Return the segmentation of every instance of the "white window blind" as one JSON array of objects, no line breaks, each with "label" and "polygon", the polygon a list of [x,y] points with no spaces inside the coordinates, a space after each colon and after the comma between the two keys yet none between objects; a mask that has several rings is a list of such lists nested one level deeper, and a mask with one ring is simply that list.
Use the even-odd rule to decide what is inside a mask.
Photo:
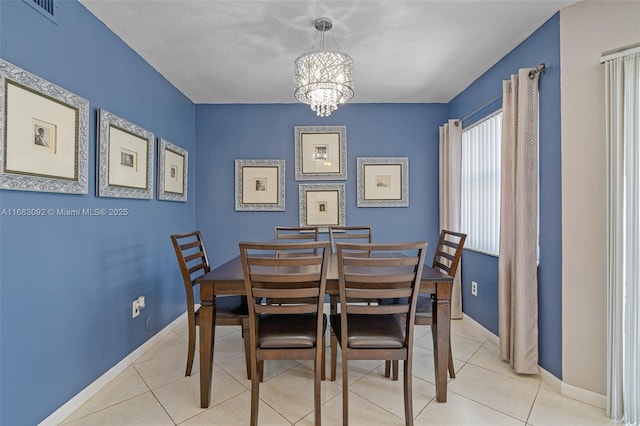
[{"label": "white window blind", "polygon": [[466,248],[492,254],[497,256],[499,251],[500,189],[500,156],[502,121],[502,111],[493,115],[464,130],[462,134],[462,166],[461,189],[461,231],[467,234]]}]

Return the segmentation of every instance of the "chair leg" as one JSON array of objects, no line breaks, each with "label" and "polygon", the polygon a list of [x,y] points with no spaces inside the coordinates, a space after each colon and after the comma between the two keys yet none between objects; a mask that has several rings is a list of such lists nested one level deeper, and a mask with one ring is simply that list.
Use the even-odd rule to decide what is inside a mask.
[{"label": "chair leg", "polygon": [[246,339],[250,341],[249,350],[249,354],[251,361],[251,412],[250,426],[258,426],[258,406],[260,403],[260,364],[263,362],[258,360],[258,349],[253,344],[250,333],[248,334]]},{"label": "chair leg", "polygon": [[[324,336],[323,339],[323,343],[321,353],[317,353],[316,356],[314,368],[314,412],[315,426],[321,426],[321,382],[324,378],[325,362],[325,352],[326,346],[324,343]],[[317,365],[320,363],[322,365]]]},{"label": "chair leg", "polygon": [[250,342],[249,317],[243,318],[242,323],[242,336],[244,343],[245,358],[246,364],[247,375],[247,379],[251,380],[251,362],[250,349],[251,347]]},{"label": "chair leg", "polygon": [[343,421],[343,426],[348,426],[348,374],[348,370],[347,349],[343,347],[342,352],[342,375],[343,411],[342,415]]},{"label": "chair leg", "polygon": [[399,369],[398,360],[392,360],[394,361],[386,360],[385,362],[385,366],[384,377],[391,377],[391,368],[393,365],[393,375],[392,380],[397,381],[399,376]]},{"label": "chair leg", "polygon": [[191,375],[194,358],[195,352],[196,336],[196,332],[195,319],[191,325],[191,321],[189,321],[188,330],[188,355],[186,365],[186,369],[185,376],[189,376]]},{"label": "chair leg", "polygon": [[262,362],[255,359],[255,352],[252,357],[251,374],[251,402],[250,425],[253,426],[257,426],[258,422],[259,393],[260,376],[259,369],[259,363]]},{"label": "chair leg", "polygon": [[[331,328],[331,343],[330,341],[331,349],[331,374],[330,381],[336,381],[337,359],[337,351],[338,343],[337,338],[332,327]],[[330,314],[333,314],[337,313],[337,301],[334,297],[330,297]]]},{"label": "chair leg", "polygon": [[[404,370],[403,374],[404,378],[404,394],[405,416],[405,420],[406,426],[413,426],[413,419],[412,396],[412,367],[411,360],[407,359],[409,360],[404,360]],[[396,363],[399,361],[395,361]]]},{"label": "chair leg", "polygon": [[332,329],[331,334],[331,375],[330,380],[333,381],[337,380],[336,379],[337,367],[337,349],[338,343],[337,338]]},{"label": "chair leg", "polygon": [[326,377],[326,343],[324,335],[322,338],[322,342],[321,365],[321,380],[325,381]]},{"label": "chair leg", "polygon": [[449,374],[450,378],[455,378],[456,376],[455,372],[455,368],[453,359],[452,354],[451,342],[449,342],[449,355],[448,366]]},{"label": "chair leg", "polygon": [[[448,364],[449,378],[455,378],[456,376],[455,371],[455,367],[452,355],[451,345],[450,343],[450,347]],[[387,360],[385,363],[385,368],[384,377],[391,377],[391,367],[392,361]],[[393,380],[398,380],[398,368],[397,361],[393,361],[394,367],[394,373]]]}]

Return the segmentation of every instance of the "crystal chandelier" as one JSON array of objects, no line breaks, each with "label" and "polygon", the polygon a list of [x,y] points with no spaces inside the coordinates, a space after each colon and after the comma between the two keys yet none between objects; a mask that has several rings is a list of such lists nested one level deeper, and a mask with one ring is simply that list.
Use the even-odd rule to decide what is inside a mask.
[{"label": "crystal chandelier", "polygon": [[315,27],[321,34],[320,50],[307,53],[297,58],[294,63],[294,81],[295,87],[294,96],[301,102],[309,105],[318,116],[327,117],[341,104],[345,103],[351,99],[354,93],[352,76],[353,64],[351,57],[339,51],[335,37],[336,51],[326,51],[324,44],[324,33],[332,29],[332,21],[328,18],[318,18],[315,22]]}]

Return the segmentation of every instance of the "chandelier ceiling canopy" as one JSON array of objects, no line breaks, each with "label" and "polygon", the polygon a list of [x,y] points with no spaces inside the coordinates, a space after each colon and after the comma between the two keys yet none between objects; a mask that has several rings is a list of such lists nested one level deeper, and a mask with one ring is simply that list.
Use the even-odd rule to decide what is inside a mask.
[{"label": "chandelier ceiling canopy", "polygon": [[347,54],[340,52],[334,37],[335,51],[325,50],[324,35],[326,31],[330,31],[333,25],[331,19],[323,17],[315,20],[315,28],[321,33],[321,40],[319,50],[315,51],[315,41],[311,52],[306,53],[297,58],[294,63],[294,82],[295,88],[294,95],[300,102],[310,105],[311,109],[319,116],[326,117],[336,110],[339,105],[347,102],[353,97],[353,61]]}]

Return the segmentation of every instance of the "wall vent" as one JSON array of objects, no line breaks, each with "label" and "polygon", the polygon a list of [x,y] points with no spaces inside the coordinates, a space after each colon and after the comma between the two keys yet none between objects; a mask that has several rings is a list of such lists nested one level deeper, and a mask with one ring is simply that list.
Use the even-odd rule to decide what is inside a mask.
[{"label": "wall vent", "polygon": [[40,8],[45,12],[52,16],[54,16],[54,0],[31,0],[33,4]]},{"label": "wall vent", "polygon": [[[23,0],[23,2],[27,4],[40,14],[45,17],[56,25],[58,25],[56,17],[54,15],[54,11],[57,7],[53,4],[55,0]],[[5,0],[0,0],[1,1]]]}]

